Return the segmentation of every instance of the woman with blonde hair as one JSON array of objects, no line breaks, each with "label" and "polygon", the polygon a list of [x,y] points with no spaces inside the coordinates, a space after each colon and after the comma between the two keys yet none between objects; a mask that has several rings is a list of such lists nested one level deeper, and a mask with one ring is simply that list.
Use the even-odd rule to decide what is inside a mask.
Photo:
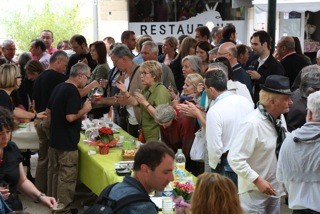
[{"label": "woman with blonde hair", "polygon": [[228,178],[216,173],[202,173],[198,178],[195,190],[192,196],[191,207],[191,213],[194,214],[242,214],[243,212],[240,205],[240,202],[235,184]]},{"label": "woman with blonde hair", "polygon": [[22,77],[20,73],[20,70],[16,65],[12,64],[5,64],[0,66],[0,106],[2,106],[12,112],[15,117],[21,119],[21,118],[28,119],[42,118],[44,117],[43,113],[38,113],[40,114],[29,112],[28,112],[20,108],[16,108],[10,96],[12,92],[20,87],[22,79]]},{"label": "woman with blonde hair", "polygon": [[176,48],[177,50],[178,40],[174,37],[171,36],[164,38],[162,48],[163,54],[162,54],[158,57],[158,61],[161,63],[165,64],[165,65],[169,66],[170,64],[174,59],[177,55]]},{"label": "woman with blonde hair", "polygon": [[122,82],[117,82],[117,86],[121,91],[122,94],[128,99],[128,103],[133,106],[140,106],[141,112],[141,125],[144,135],[146,142],[154,140],[159,140],[160,136],[160,125],[154,121],[155,108],[159,105],[168,103],[171,104],[170,99],[170,95],[168,89],[161,83],[162,67],[160,63],[154,60],[150,60],[142,63],[139,69],[142,84],[146,87],[141,93],[137,91],[134,94],[134,96],[131,96]]}]

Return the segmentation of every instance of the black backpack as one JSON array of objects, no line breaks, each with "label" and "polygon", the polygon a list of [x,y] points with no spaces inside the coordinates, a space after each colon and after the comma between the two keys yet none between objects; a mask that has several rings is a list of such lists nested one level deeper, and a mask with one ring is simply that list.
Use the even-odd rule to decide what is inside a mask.
[{"label": "black backpack", "polygon": [[[111,185],[110,185],[104,189],[98,198],[95,204],[83,213],[86,214],[111,214],[115,213],[126,206],[127,205],[135,202],[139,202],[144,201],[153,203],[148,195],[141,193],[126,196],[122,198],[117,201],[110,198],[109,199],[109,194],[112,188],[119,183],[115,183]],[[156,206],[155,204],[156,209],[158,209]]]}]

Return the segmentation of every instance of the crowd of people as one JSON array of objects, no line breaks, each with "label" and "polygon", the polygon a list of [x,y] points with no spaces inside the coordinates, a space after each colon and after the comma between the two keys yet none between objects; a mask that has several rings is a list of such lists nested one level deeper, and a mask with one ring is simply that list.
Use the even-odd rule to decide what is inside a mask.
[{"label": "crowd of people", "polygon": [[[90,118],[100,118],[105,114],[114,115],[113,121],[131,135],[147,142],[136,154],[133,177],[127,178],[110,193],[118,199],[125,193],[121,190],[133,184],[141,192],[161,191],[173,179],[174,155],[181,147],[186,159],[186,170],[199,177],[191,206],[191,213],[205,213],[210,210],[214,213],[279,213],[281,197],[287,193],[289,206],[296,213],[319,213],[319,162],[317,154],[320,102],[320,64],[311,65],[311,60],[302,53],[298,39],[288,36],[279,39],[275,53],[271,49],[271,37],[266,31],[256,31],[250,38],[250,46],[236,43],[236,29],[231,23],[223,27],[210,30],[205,26],[198,27],[193,35],[184,35],[178,38],[165,37],[161,46],[148,35],[136,36],[134,31],[123,31],[120,44],[111,37],[107,37],[102,41],[96,41],[88,45],[85,36],[77,34],[53,47],[53,31],[43,30],[39,37],[30,41],[30,50],[21,54],[18,61],[14,61],[16,47],[13,40],[5,40],[2,45],[0,59],[0,118],[0,169],[4,168],[0,182],[8,182],[9,188],[0,187],[1,195],[12,210],[21,210],[22,206],[17,193],[18,190],[52,208],[58,205],[55,198],[64,206],[55,213],[76,213],[69,207],[73,200],[77,181],[78,159],[77,145],[80,138],[81,119],[86,116]],[[23,174],[18,147],[9,139],[14,128],[13,118],[20,120],[33,120],[39,139],[38,161],[34,186]],[[192,158],[190,152],[198,137],[203,144],[201,160]],[[103,88],[104,94],[102,98],[88,97],[89,92],[96,88]],[[11,152],[16,156],[13,165],[7,161]],[[148,205],[137,206],[147,211],[154,208]],[[223,201],[233,200],[234,205],[228,206]],[[317,58],[320,63],[320,49]]]}]

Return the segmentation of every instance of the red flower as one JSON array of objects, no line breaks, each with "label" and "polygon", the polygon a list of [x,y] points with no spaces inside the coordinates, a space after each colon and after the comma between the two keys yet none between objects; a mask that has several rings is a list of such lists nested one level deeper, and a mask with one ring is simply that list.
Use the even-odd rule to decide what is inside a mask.
[{"label": "red flower", "polygon": [[109,135],[113,135],[113,131],[109,128],[105,127],[103,127],[99,129],[99,135],[102,136]]}]

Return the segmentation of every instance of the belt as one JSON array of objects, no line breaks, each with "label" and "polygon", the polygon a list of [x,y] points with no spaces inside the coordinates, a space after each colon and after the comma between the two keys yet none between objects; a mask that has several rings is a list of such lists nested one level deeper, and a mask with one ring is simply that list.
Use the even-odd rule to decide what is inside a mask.
[{"label": "belt", "polygon": [[221,155],[220,159],[224,159],[227,158],[228,154],[229,151],[227,151]]}]

